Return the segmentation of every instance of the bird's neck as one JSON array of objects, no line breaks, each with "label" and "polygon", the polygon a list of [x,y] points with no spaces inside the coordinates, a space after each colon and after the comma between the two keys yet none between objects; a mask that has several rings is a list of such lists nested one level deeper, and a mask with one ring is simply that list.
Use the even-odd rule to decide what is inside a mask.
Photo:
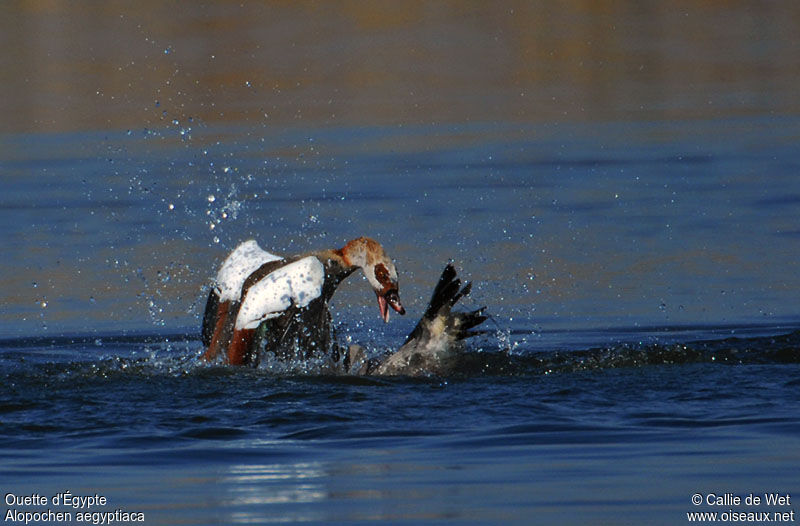
[{"label": "bird's neck", "polygon": [[355,271],[359,267],[350,263],[341,249],[331,249],[313,253],[312,255],[318,258],[322,263],[325,269],[325,282],[326,296],[331,297],[337,285]]}]

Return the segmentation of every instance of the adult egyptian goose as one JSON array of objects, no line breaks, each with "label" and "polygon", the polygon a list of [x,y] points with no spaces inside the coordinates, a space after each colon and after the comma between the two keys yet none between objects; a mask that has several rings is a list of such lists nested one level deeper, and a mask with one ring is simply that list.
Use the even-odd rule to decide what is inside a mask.
[{"label": "adult egyptian goose", "polygon": [[388,323],[390,307],[401,314],[406,314],[398,295],[398,280],[395,266],[379,243],[369,238],[361,237],[350,241],[340,249],[325,250],[287,258],[266,252],[253,240],[245,241],[233,250],[221,266],[207,301],[202,326],[202,341],[207,348],[203,357],[210,362],[224,352],[227,363],[235,365],[255,365],[258,358],[257,346],[263,340],[265,349],[273,351],[281,358],[307,358],[316,353],[327,353],[334,349],[331,320],[328,303],[340,283],[357,269],[361,269],[377,297],[381,317]]},{"label": "adult egyptian goose", "polygon": [[462,287],[453,264],[447,264],[435,288],[428,306],[423,316],[397,351],[381,359],[371,361],[366,358],[366,353],[360,346],[352,345],[348,350],[348,372],[352,374],[421,376],[450,374],[458,368],[459,351],[463,340],[485,332],[473,329],[489,318],[484,314],[485,308],[467,312],[455,312],[451,310],[459,300],[470,293],[472,283],[468,282]]}]

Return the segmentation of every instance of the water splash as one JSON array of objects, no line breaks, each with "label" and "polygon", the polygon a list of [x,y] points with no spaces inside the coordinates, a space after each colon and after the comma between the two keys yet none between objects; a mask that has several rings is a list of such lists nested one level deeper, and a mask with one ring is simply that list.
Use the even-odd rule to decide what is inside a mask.
[{"label": "water splash", "polygon": [[[244,207],[244,203],[238,198],[239,192],[237,183],[231,183],[227,194],[224,200],[219,200],[215,194],[209,194],[206,199],[208,204],[205,214],[207,218],[207,222],[209,231],[214,231],[224,223],[235,221]],[[222,170],[231,170],[228,166]]]},{"label": "water splash", "polygon": [[[68,381],[125,376],[189,376],[213,374],[235,375],[248,374],[275,376],[316,376],[339,375],[343,370],[341,364],[324,358],[282,361],[265,353],[257,370],[208,364],[200,359],[203,350],[195,336],[180,334],[170,335],[154,334],[133,336],[38,337],[0,341],[0,362],[6,377],[41,374],[41,381],[51,382],[55,378]],[[800,331],[778,336],[741,338],[670,344],[625,344],[581,350],[553,351],[518,351],[513,354],[492,348],[469,345],[454,354],[453,367],[446,377],[499,376],[537,376],[613,369],[702,364],[721,366],[800,364]],[[386,349],[375,348],[368,352],[373,356],[385,353]]]}]

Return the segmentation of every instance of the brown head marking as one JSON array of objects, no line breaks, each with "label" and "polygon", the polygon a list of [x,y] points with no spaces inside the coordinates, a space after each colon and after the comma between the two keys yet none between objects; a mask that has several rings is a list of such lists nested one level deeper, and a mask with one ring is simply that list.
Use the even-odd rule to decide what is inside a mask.
[{"label": "brown head marking", "polygon": [[383,286],[384,293],[394,286],[390,278],[389,271],[383,263],[378,263],[374,268],[374,272],[376,280]]}]

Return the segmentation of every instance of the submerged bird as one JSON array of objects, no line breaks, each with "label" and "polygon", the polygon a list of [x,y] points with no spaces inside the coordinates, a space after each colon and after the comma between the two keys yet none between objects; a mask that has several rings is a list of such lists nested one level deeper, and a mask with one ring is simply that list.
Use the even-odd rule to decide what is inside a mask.
[{"label": "submerged bird", "polygon": [[484,313],[485,307],[469,312],[453,312],[452,309],[459,300],[471,292],[471,283],[467,282],[462,288],[455,269],[452,264],[447,264],[435,288],[428,306],[423,316],[398,350],[381,360],[368,360],[363,349],[357,345],[349,346],[347,359],[350,374],[369,375],[410,376],[441,375],[453,372],[457,368],[458,354],[462,340],[483,333],[473,329],[488,319]]},{"label": "submerged bird", "polygon": [[259,349],[273,352],[281,359],[304,358],[317,354],[336,352],[328,303],[340,283],[357,269],[361,269],[377,297],[381,317],[387,323],[389,319],[389,307],[401,314],[405,312],[398,295],[398,279],[395,266],[379,243],[366,236],[349,241],[342,249],[332,249],[286,258],[265,251],[253,240],[246,241],[235,248],[222,264],[207,300],[202,327],[202,341],[207,348],[203,357],[210,362],[223,354],[225,362],[235,365],[257,365]]}]

